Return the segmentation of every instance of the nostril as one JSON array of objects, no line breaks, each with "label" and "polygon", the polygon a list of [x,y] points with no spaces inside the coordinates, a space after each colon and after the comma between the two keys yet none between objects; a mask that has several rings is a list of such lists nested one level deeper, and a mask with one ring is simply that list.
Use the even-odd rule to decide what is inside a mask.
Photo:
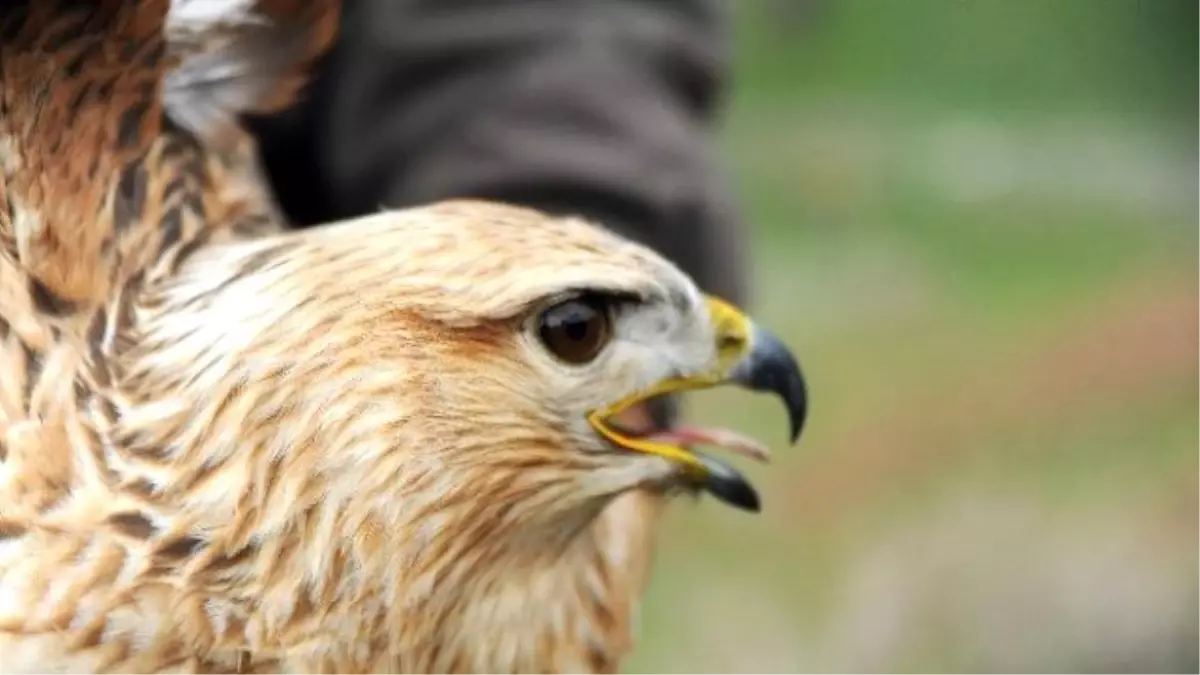
[{"label": "nostril", "polygon": [[744,344],[744,340],[741,336],[734,334],[728,333],[719,337],[718,342],[718,348],[722,350],[739,347]]}]

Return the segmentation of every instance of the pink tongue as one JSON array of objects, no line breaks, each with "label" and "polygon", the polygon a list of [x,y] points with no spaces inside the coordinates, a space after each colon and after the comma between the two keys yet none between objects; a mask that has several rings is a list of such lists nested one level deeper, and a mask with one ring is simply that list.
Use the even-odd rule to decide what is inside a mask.
[{"label": "pink tongue", "polygon": [[762,462],[769,462],[770,453],[767,447],[757,440],[728,429],[681,426],[669,430],[655,433],[648,436],[649,440],[683,446],[703,445],[719,447]]}]

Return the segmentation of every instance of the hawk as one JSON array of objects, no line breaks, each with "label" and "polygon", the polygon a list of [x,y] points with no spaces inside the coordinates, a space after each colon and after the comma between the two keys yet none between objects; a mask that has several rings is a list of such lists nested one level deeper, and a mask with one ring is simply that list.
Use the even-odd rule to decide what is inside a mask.
[{"label": "hawk", "polygon": [[758,496],[741,473],[690,447],[704,443],[762,456],[762,447],[733,433],[685,428],[642,434],[619,423],[621,411],[654,397],[729,383],[779,394],[787,405],[795,441],[805,414],[804,380],[788,348],[736,308],[704,294],[672,262],[595,224],[492,202],[450,201],[289,232],[257,171],[252,141],[236,121],[243,112],[279,110],[297,95],[306,69],[336,33],[337,6],[300,0],[38,0],[0,8],[0,672],[614,671],[631,646],[633,616],[646,579],[661,509],[673,496],[706,491],[738,507],[758,509]]}]

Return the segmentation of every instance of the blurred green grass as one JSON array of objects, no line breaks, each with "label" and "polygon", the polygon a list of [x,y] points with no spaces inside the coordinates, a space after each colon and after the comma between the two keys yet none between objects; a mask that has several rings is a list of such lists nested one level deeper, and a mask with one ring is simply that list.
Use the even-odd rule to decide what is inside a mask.
[{"label": "blurred green grass", "polygon": [[[675,509],[668,521],[631,671],[1197,670],[1197,268],[1196,3],[1119,0],[833,0],[818,3],[756,1],[737,5],[738,53],[730,108],[721,142],[752,233],[757,313],[800,352],[811,383],[811,426],[797,448],[778,447],[773,467],[746,467],[764,492],[765,512],[758,517],[733,512],[707,500]],[[781,440],[784,419],[772,401],[713,391],[693,399],[690,415]]]}]

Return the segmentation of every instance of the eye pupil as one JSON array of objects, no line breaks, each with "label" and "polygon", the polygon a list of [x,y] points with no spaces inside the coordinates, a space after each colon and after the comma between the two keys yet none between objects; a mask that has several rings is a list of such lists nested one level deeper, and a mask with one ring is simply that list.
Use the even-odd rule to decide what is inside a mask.
[{"label": "eye pupil", "polygon": [[566,336],[573,341],[579,341],[584,340],[588,336],[591,325],[586,318],[575,316],[569,318],[563,325]]},{"label": "eye pupil", "polygon": [[545,346],[559,359],[572,364],[582,364],[593,360],[607,343],[610,331],[610,316],[599,298],[576,298],[547,309],[540,318],[539,335]]}]

